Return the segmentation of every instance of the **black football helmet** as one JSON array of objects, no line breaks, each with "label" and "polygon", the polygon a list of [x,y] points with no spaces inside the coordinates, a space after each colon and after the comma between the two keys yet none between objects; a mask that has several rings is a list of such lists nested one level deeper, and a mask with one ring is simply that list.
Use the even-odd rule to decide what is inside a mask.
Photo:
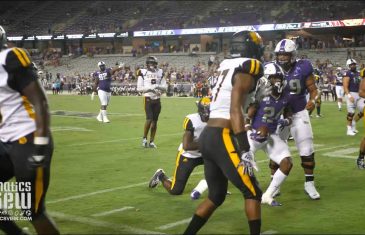
[{"label": "black football helmet", "polygon": [[156,57],[154,56],[148,56],[146,60],[146,64],[147,68],[148,69],[153,71],[157,69],[158,62]]},{"label": "black football helmet", "polygon": [[251,31],[241,31],[233,34],[231,39],[230,46],[231,47],[230,51],[231,57],[241,57],[252,58],[260,60],[263,55],[264,49],[263,42],[261,37],[257,32]]},{"label": "black football helmet", "polygon": [[0,27],[0,51],[5,48],[7,48],[7,40],[6,33],[3,27],[1,25]]},{"label": "black football helmet", "polygon": [[198,112],[202,121],[203,122],[207,122],[209,118],[210,110],[210,103],[211,101],[209,97],[202,97],[197,103],[198,108]]}]

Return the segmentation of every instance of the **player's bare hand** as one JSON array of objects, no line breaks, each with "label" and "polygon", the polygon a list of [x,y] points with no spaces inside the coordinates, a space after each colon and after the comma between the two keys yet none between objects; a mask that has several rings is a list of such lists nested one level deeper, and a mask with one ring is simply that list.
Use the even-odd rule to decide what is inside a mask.
[{"label": "player's bare hand", "polygon": [[305,108],[309,111],[310,111],[314,110],[315,106],[315,102],[311,100],[309,101],[307,102],[309,103],[307,103]]}]

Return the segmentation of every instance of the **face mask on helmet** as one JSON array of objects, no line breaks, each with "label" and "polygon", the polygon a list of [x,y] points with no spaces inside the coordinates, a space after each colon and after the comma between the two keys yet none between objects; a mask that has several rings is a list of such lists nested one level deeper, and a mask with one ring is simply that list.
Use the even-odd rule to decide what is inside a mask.
[{"label": "face mask on helmet", "polygon": [[269,77],[271,83],[273,87],[272,90],[273,94],[277,95],[282,93],[284,86],[283,77],[279,75],[272,75],[271,77],[270,75],[270,79]]},{"label": "face mask on helmet", "polygon": [[296,60],[297,53],[296,49],[296,45],[294,42],[294,41],[287,39],[283,39],[277,44],[274,51],[276,55],[276,59],[277,63],[285,69],[289,69],[291,66]]},{"label": "face mask on helmet", "polygon": [[346,62],[347,67],[352,71],[356,71],[356,67],[357,63],[356,60],[352,59],[348,59]]},{"label": "face mask on helmet", "polygon": [[230,44],[231,49],[230,50],[231,57],[239,57],[254,58],[260,60],[261,60],[263,55],[264,49],[263,42],[261,36],[257,33],[253,31],[243,31],[233,34],[232,36]]},{"label": "face mask on helmet", "polygon": [[152,70],[150,71],[155,71],[157,69],[158,61],[157,63],[157,58],[153,56],[151,56],[147,58],[146,63],[147,69]]},{"label": "face mask on helmet", "polygon": [[272,88],[272,92],[277,95],[282,93],[284,86],[284,73],[281,67],[274,63],[269,63],[264,66],[264,77],[269,81],[270,81]]},{"label": "face mask on helmet", "polygon": [[106,67],[105,62],[102,61],[98,63],[98,66],[102,72],[103,71],[107,68]]},{"label": "face mask on helmet", "polygon": [[210,110],[210,99],[207,97],[205,97],[201,99],[200,100],[197,104],[198,108],[198,112],[202,121],[205,122],[207,122],[209,118]]}]

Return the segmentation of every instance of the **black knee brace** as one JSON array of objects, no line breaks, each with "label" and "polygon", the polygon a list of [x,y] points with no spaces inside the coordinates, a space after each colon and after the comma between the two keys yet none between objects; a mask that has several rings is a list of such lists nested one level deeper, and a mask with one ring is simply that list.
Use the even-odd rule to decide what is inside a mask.
[{"label": "black knee brace", "polygon": [[301,156],[301,159],[302,163],[301,164],[303,168],[313,170],[315,168],[315,164],[314,153],[310,154],[312,155],[306,156]]},{"label": "black knee brace", "polygon": [[354,113],[348,113],[347,116],[347,121],[352,121],[354,116]]}]

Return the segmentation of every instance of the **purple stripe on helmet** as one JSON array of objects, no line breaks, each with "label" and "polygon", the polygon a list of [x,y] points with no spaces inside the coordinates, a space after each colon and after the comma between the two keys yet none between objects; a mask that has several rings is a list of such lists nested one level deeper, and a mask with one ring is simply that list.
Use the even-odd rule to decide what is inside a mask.
[{"label": "purple stripe on helmet", "polygon": [[282,41],[280,45],[280,50],[278,51],[284,51],[285,53],[285,46],[286,40],[282,40]]}]

